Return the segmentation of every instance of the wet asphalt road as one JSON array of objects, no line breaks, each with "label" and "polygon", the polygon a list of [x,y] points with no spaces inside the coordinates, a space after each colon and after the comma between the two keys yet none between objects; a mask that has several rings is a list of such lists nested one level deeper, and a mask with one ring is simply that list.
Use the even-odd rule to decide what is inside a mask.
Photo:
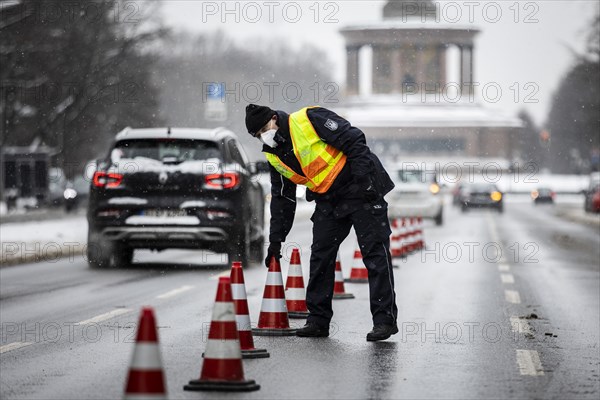
[{"label": "wet asphalt road", "polygon": [[[551,207],[535,207],[527,201],[508,202],[504,215],[485,210],[462,213],[448,206],[444,227],[425,223],[426,250],[399,261],[395,273],[400,333],[385,342],[367,343],[364,336],[371,329],[367,284],[346,284],[346,290],[355,294],[356,299],[335,301],[331,338],[321,339],[255,337],[255,345],[269,349],[270,359],[244,360],[245,375],[263,386],[259,392],[235,394],[184,392],[181,386],[200,375],[202,353],[212,310],[218,275],[228,271],[220,256],[186,252],[136,253],[137,264],[126,270],[89,270],[82,258],[4,268],[0,270],[0,317],[2,325],[0,348],[0,398],[5,399],[109,399],[122,397],[140,307],[152,304],[157,314],[162,355],[170,398],[319,398],[323,399],[402,398],[597,398],[600,394],[600,233],[597,226],[588,226],[555,217]],[[258,318],[266,269],[258,264],[244,270],[253,324]],[[311,224],[307,217],[297,221],[288,241],[299,245],[306,279],[310,252]],[[349,274],[355,239],[350,238],[343,244],[341,253],[345,276]],[[291,320],[293,325],[303,325],[302,320]]]}]

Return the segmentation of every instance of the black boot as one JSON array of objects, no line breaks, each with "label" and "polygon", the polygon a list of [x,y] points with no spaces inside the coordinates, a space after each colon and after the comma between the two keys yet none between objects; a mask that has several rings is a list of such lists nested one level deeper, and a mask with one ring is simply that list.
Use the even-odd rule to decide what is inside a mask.
[{"label": "black boot", "polygon": [[398,333],[398,328],[396,324],[392,325],[378,324],[373,327],[372,331],[367,334],[366,341],[378,341],[388,339],[392,335]]},{"label": "black boot", "polygon": [[329,337],[329,327],[323,327],[313,323],[308,323],[302,328],[297,330],[296,335],[300,337]]}]

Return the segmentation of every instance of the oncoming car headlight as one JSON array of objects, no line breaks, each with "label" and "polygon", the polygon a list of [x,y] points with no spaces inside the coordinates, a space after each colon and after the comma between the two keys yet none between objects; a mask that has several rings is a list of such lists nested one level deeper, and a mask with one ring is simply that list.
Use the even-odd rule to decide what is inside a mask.
[{"label": "oncoming car headlight", "polygon": [[429,189],[432,194],[438,194],[440,191],[440,186],[435,183],[434,183],[430,185]]},{"label": "oncoming car headlight", "polygon": [[496,191],[495,191],[490,194],[491,199],[496,202],[500,201],[502,198],[502,194],[500,192]]}]

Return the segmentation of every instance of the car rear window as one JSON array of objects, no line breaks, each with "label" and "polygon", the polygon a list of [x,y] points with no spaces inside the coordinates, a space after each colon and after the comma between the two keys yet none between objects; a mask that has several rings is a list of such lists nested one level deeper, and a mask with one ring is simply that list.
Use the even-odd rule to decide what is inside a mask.
[{"label": "car rear window", "polygon": [[179,139],[153,139],[151,140],[126,140],[117,142],[113,151],[117,153],[119,158],[126,158],[131,159],[140,158],[144,158],[162,161],[166,159],[175,159],[179,162],[202,160],[217,159],[222,160],[222,155],[216,143],[211,141]]}]

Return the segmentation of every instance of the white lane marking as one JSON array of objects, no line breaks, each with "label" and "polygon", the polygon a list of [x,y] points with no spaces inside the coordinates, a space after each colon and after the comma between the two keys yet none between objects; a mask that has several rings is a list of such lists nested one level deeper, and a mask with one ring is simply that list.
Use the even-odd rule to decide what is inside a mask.
[{"label": "white lane marking", "polygon": [[77,323],[79,325],[85,325],[94,323],[98,323],[112,318],[123,314],[129,313],[132,310],[124,308],[120,308],[97,316]]},{"label": "white lane marking", "polygon": [[507,302],[515,304],[520,304],[521,302],[520,295],[518,291],[512,290],[505,290],[505,298]]},{"label": "white lane marking", "polygon": [[519,367],[520,373],[521,375],[536,376],[543,376],[544,374],[538,352],[534,350],[527,350],[517,349],[516,352],[517,363]]},{"label": "white lane marking", "polygon": [[511,316],[510,319],[511,328],[513,332],[518,333],[527,333],[531,334],[533,331],[532,327],[530,325],[527,320],[515,316]]},{"label": "white lane marking", "polygon": [[158,299],[165,299],[176,296],[180,294],[190,290],[194,288],[194,286],[186,285],[185,285],[181,287],[162,294],[155,297]]},{"label": "white lane marking", "polygon": [[508,274],[504,273],[500,275],[502,283],[507,284],[514,284],[514,277],[512,274]]},{"label": "white lane marking", "polygon": [[9,344],[1,346],[0,347],[0,354],[2,354],[9,351],[14,350],[28,346],[34,343],[31,342],[14,342]]},{"label": "white lane marking", "polygon": [[510,266],[507,264],[499,264],[498,266],[498,270],[501,272],[506,272],[510,271]]},{"label": "white lane marking", "polygon": [[227,271],[224,271],[216,275],[209,277],[209,280],[217,280],[221,277],[229,277],[231,273],[228,269]]}]

